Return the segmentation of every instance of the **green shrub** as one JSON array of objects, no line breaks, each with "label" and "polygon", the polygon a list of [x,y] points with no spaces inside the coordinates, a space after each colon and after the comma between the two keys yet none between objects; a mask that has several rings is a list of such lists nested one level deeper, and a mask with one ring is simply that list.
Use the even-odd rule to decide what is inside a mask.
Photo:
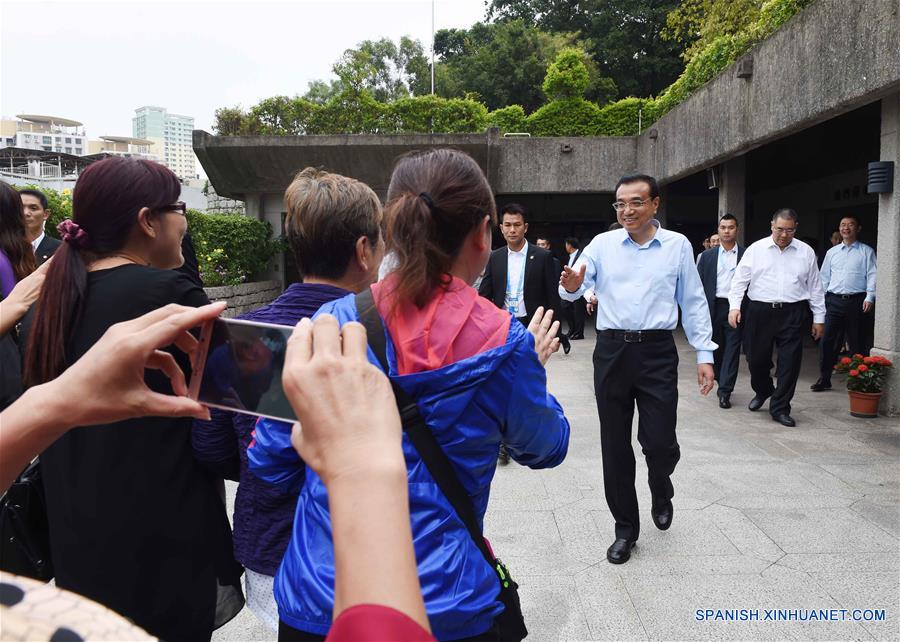
[{"label": "green shrub", "polygon": [[498,127],[502,133],[513,132],[523,132],[527,131],[527,125],[526,116],[523,108],[519,105],[511,105],[493,111],[488,114],[488,126],[493,127]]},{"label": "green shrub", "polygon": [[442,133],[467,133],[483,131],[488,124],[488,112],[484,104],[470,98],[457,98],[449,99],[433,95],[426,95],[398,99],[385,105],[383,127],[383,133],[425,133],[429,132]]},{"label": "green shrub", "polygon": [[587,136],[596,135],[600,112],[600,108],[596,104],[579,97],[554,100],[543,106],[527,117],[527,131],[536,136]]},{"label": "green shrub", "polygon": [[639,134],[639,123],[644,127],[656,120],[656,105],[654,100],[632,97],[628,97],[600,108],[597,125],[597,131],[599,135],[612,136],[630,136]]},{"label": "green shrub", "polygon": [[272,231],[269,223],[241,215],[207,214],[194,210],[188,210],[187,218],[197,256],[201,277],[207,287],[238,284],[252,279],[254,275],[264,270],[272,256],[281,249],[281,242],[272,238]]},{"label": "green shrub", "polygon": [[383,122],[387,105],[376,100],[368,90],[346,90],[329,99],[324,105],[315,107],[310,115],[305,134],[364,134],[379,133],[383,128]]},{"label": "green shrub", "polygon": [[583,97],[588,87],[590,80],[588,69],[584,62],[585,55],[583,51],[575,48],[566,48],[559,52],[554,62],[549,65],[542,87],[545,94],[552,100],[577,97]]}]

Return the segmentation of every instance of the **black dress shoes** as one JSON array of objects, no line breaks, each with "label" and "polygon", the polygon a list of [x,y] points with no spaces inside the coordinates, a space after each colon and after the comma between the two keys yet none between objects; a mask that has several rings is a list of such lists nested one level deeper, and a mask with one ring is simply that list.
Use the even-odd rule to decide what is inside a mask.
[{"label": "black dress shoes", "polygon": [[730,400],[730,393],[723,393],[718,396],[719,400],[719,407],[722,409],[728,409],[732,407]]},{"label": "black dress shoes", "polygon": [[568,355],[571,349],[571,345],[568,337],[564,334],[559,336],[561,346],[563,347],[564,354]]},{"label": "black dress shoes", "polygon": [[651,510],[651,516],[656,527],[660,530],[666,530],[671,526],[673,515],[673,506],[671,500],[664,500],[658,501],[654,500]]},{"label": "black dress shoes", "polygon": [[794,419],[787,413],[780,413],[778,414],[773,414],[772,419],[786,427],[795,427],[796,423]]},{"label": "black dress shoes", "polygon": [[498,456],[498,465],[508,465],[510,461],[510,456],[504,445],[501,443]]},{"label": "black dress shoes", "polygon": [[819,392],[828,390],[832,389],[831,381],[824,381],[821,378],[809,387],[813,392]]},{"label": "black dress shoes", "polygon": [[635,546],[636,542],[628,539],[621,538],[616,540],[607,550],[607,558],[610,563],[615,564],[622,564],[626,562],[630,559],[631,551]]},{"label": "black dress shoes", "polygon": [[569,339],[572,340],[583,340],[584,338],[584,334],[582,333],[577,333],[579,334],[569,335]]},{"label": "black dress shoes", "polygon": [[760,409],[764,404],[768,398],[768,396],[757,395],[749,402],[748,409],[751,411],[756,411]]}]

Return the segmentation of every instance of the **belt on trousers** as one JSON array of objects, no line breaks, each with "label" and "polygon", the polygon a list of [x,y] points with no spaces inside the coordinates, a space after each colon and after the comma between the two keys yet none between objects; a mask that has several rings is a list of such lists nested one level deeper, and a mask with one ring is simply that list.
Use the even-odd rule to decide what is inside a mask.
[{"label": "belt on trousers", "polygon": [[609,329],[598,331],[598,335],[629,343],[638,343],[663,340],[672,336],[672,331],[668,330],[640,330],[630,331]]},{"label": "belt on trousers", "polygon": [[837,297],[844,300],[865,296],[866,294],[865,292],[848,294],[839,294],[832,292],[825,293],[829,296]]},{"label": "belt on trousers", "polygon": [[804,300],[795,302],[767,302],[750,300],[752,304],[766,308],[776,309],[789,308],[794,306],[803,305],[808,305],[808,301]]}]

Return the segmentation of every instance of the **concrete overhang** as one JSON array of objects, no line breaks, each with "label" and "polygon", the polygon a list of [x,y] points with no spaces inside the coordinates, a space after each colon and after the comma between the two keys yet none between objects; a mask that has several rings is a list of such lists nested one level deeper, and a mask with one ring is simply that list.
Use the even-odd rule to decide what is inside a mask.
[{"label": "concrete overhang", "polygon": [[356,178],[368,184],[381,196],[385,195],[393,166],[399,157],[411,151],[436,147],[450,147],[462,150],[472,156],[485,172],[496,193],[584,193],[611,192],[619,176],[635,168],[636,142],[635,137],[575,137],[569,138],[501,137],[496,129],[478,134],[295,136],[214,136],[196,129],[193,133],[193,148],[217,193],[232,198],[243,199],[248,194],[283,192],[296,172],[307,166],[315,166]]},{"label": "concrete overhang", "polygon": [[194,150],[217,194],[242,200],[247,194],[282,193],[298,171],[310,165],[352,177],[369,184],[382,198],[386,192],[392,168],[398,158],[411,151],[436,147],[452,147],[470,154],[487,174],[491,174],[488,133],[478,134],[390,135],[280,136],[214,136],[196,129],[193,133]]},{"label": "concrete overhang", "polygon": [[670,182],[739,155],[774,140],[796,132],[900,91],[900,3],[896,0],[869,0],[853,3],[819,0],[808,7],[772,36],[752,49],[746,56],[752,59],[750,76],[746,65],[735,64],[695,92],[691,97],[664,116],[639,137],[637,157],[639,167],[664,182]]}]

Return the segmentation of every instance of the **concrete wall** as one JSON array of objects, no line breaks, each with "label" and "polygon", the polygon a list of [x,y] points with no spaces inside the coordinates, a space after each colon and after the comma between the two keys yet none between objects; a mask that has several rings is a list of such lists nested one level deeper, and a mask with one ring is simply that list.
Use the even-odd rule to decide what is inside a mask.
[{"label": "concrete wall", "polygon": [[497,148],[495,170],[489,178],[495,193],[551,193],[612,192],[618,179],[624,174],[634,171],[636,167],[636,140],[632,137],[575,137],[571,138],[500,138],[496,144]]},{"label": "concrete wall", "polygon": [[879,233],[877,249],[877,281],[875,315],[875,337],[873,353],[886,357],[894,363],[881,404],[881,412],[893,415],[900,415],[900,92],[882,101],[881,160],[894,162],[894,181],[892,193],[879,195]]},{"label": "concrete wall", "polygon": [[229,303],[222,317],[231,318],[262,306],[271,302],[282,293],[281,281],[273,280],[271,281],[252,282],[234,286],[226,286],[205,288],[207,295],[211,301],[220,301],[225,300]]},{"label": "concrete wall", "polygon": [[697,91],[687,100],[654,124],[639,138],[637,159],[639,167],[665,181],[673,180],[718,163],[788,133],[799,130],[893,93],[900,85],[900,5],[897,0],[865,0],[849,3],[836,0],[819,0],[795,17],[783,28],[751,51],[754,65],[752,78],[737,78],[735,65]]}]

